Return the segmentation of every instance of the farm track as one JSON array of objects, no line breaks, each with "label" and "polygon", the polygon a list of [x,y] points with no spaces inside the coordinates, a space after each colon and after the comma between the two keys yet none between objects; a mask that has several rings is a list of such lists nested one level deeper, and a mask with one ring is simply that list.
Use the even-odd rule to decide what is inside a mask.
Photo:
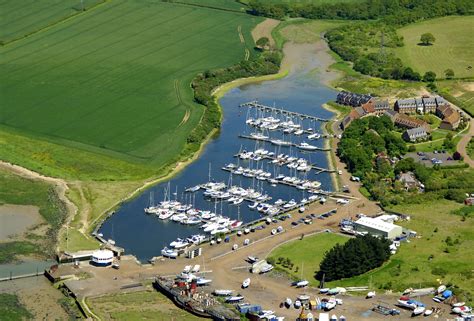
[{"label": "farm track", "polygon": [[186,111],[181,122],[179,123],[178,128],[185,124],[188,120],[190,116],[190,110],[189,106],[185,103],[183,101],[180,92],[180,87],[179,80],[175,80],[174,85],[176,95],[177,99],[179,105],[183,105],[186,106]]}]

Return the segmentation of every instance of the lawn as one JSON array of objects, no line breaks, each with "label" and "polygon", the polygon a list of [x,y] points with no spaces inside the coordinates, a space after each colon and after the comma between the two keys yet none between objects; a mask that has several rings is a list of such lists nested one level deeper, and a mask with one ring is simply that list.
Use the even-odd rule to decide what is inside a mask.
[{"label": "lawn", "polygon": [[192,321],[201,319],[177,307],[163,295],[153,290],[148,291],[136,292],[104,296],[97,298],[91,298],[87,299],[87,303],[94,313],[104,320],[125,320],[129,321],[138,320],[155,320],[159,321],[172,320],[187,320]]},{"label": "lawn", "polygon": [[[263,1],[277,4],[284,4],[301,5],[305,5],[312,4],[316,5],[325,4],[329,4],[337,2],[343,3],[354,2],[359,2],[362,0],[259,0],[263,2]],[[248,3],[251,1],[249,0],[240,0],[240,2],[244,3]]]},{"label": "lawn", "polygon": [[320,283],[314,278],[315,272],[319,271],[319,265],[323,258],[326,251],[332,248],[335,244],[339,243],[341,244],[347,241],[350,238],[337,234],[325,233],[305,237],[303,240],[296,240],[282,245],[272,251],[268,256],[278,262],[278,257],[289,258],[294,265],[293,269],[286,268],[279,264],[276,265],[279,270],[282,270],[289,274],[293,279],[301,279],[301,275],[303,274],[303,278],[309,281],[314,287]]},{"label": "lawn", "polygon": [[411,240],[411,242],[402,244],[398,253],[392,256],[391,260],[380,268],[356,277],[344,280],[331,282],[329,286],[360,286],[372,284],[375,288],[390,288],[401,291],[410,287],[416,287],[435,286],[440,279],[445,284],[449,283],[454,284],[461,289],[454,292],[471,292],[465,299],[472,300],[472,289],[474,289],[474,276],[472,270],[472,263],[474,259],[474,220],[470,218],[464,220],[459,216],[450,213],[464,206],[449,200],[437,200],[432,202],[428,201],[421,204],[408,204],[393,206],[392,210],[410,215],[411,220],[399,223],[401,225],[417,232],[418,237]]},{"label": "lawn", "polygon": [[[0,42],[5,44],[17,39],[20,39],[77,14],[82,13],[82,5],[80,0],[43,0],[39,1],[33,0],[24,0],[20,1],[2,1],[0,4]],[[91,9],[98,4],[102,3],[106,0],[83,0],[84,9],[87,10]]]},{"label": "lawn", "polygon": [[[398,30],[399,35],[403,36],[405,45],[395,50],[396,55],[401,58],[404,63],[420,73],[428,71],[433,71],[441,78],[445,78],[444,71],[449,68],[453,70],[456,78],[474,77],[472,54],[474,51],[474,40],[471,35],[474,28],[474,17],[470,16],[451,16],[426,21],[409,25]],[[428,46],[419,45],[421,33],[432,33],[436,40],[432,45]]]},{"label": "lawn", "polygon": [[[69,170],[86,171],[84,164],[71,158],[78,149],[129,162],[152,164],[157,168],[178,159],[189,133],[199,121],[204,107],[193,103],[193,94],[189,84],[195,75],[204,70],[232,65],[244,58],[245,49],[252,49],[254,44],[250,34],[251,28],[262,19],[242,14],[157,1],[132,1],[119,0],[109,2],[32,36],[2,48],[1,89],[2,108],[0,123],[17,133],[68,147],[60,152],[72,159],[61,165]],[[30,158],[11,152],[4,159],[17,157],[16,162],[29,166]],[[46,156],[40,163],[56,162],[58,158]],[[94,162],[84,162],[94,170]],[[241,29],[244,42],[238,37]],[[55,164],[56,171],[60,164]],[[95,166],[102,167],[100,162]]]}]

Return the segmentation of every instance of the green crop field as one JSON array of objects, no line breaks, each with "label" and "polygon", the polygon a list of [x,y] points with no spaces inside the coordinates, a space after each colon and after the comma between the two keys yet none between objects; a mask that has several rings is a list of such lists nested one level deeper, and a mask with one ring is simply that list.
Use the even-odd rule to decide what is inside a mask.
[{"label": "green crop field", "polygon": [[[362,0],[259,0],[263,2],[280,3],[293,4],[300,5],[315,4],[313,5],[327,4],[331,4],[337,2],[358,2]],[[249,0],[241,0],[242,3],[248,3],[251,1]]]},{"label": "green crop field", "polygon": [[320,283],[314,279],[315,272],[319,271],[319,265],[324,256],[325,252],[332,248],[335,244],[339,243],[341,244],[350,239],[348,237],[330,233],[325,233],[305,237],[303,240],[297,240],[281,245],[272,251],[269,256],[277,262],[279,257],[285,258],[289,258],[294,265],[295,266],[291,269],[280,264],[276,264],[277,268],[284,271],[294,278],[301,278],[301,274],[303,274],[303,278],[309,281],[313,285],[317,285]]},{"label": "green crop field", "polygon": [[246,7],[243,3],[241,3],[236,0],[171,0],[170,2],[186,4],[194,5],[227,10],[241,11],[244,12]]},{"label": "green crop field", "polygon": [[[204,108],[194,103],[190,82],[196,74],[205,70],[231,65],[243,59],[247,48],[253,48],[253,41],[249,32],[261,19],[242,14],[155,1],[138,0],[134,1],[117,0],[108,2],[84,13],[25,39],[10,44],[2,48],[1,87],[2,112],[0,116],[0,123],[6,128],[27,136],[72,148],[69,157],[74,160],[75,150],[83,150],[125,160],[161,165],[177,159],[189,133],[199,121]],[[241,43],[240,29],[245,40]],[[73,167],[78,164],[67,164]]]},{"label": "green crop field", "polygon": [[[404,47],[398,48],[394,51],[402,60],[405,64],[422,73],[429,71],[434,71],[440,79],[445,77],[444,72],[448,68],[453,70],[456,77],[474,77],[474,39],[472,36],[472,30],[474,30],[474,16],[458,17],[445,17],[426,21],[409,25],[398,30],[399,34],[404,37]],[[420,46],[420,36],[424,33],[432,33],[436,39],[433,45],[427,46]]]},{"label": "green crop field", "polygon": [[81,12],[83,8],[87,10],[96,5],[103,2],[105,0],[83,0],[82,5],[80,0],[24,0],[20,1],[8,0],[0,1],[0,42],[7,43],[13,40],[18,39],[38,31],[52,24],[65,19]]}]

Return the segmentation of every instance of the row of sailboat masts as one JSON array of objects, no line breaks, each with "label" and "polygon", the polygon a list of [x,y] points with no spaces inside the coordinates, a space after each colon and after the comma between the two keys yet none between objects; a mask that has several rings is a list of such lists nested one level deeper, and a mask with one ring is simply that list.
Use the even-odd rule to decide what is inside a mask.
[{"label": "row of sailboat masts", "polygon": [[259,104],[257,100],[255,100],[250,102],[244,103],[239,105],[239,107],[248,107],[249,109],[254,108],[261,111],[262,112],[269,112],[278,115],[278,114],[285,115],[293,117],[297,117],[301,119],[309,119],[322,122],[327,122],[331,120],[323,118],[300,113],[294,112],[280,108],[276,108],[275,105],[272,107],[261,104]]}]

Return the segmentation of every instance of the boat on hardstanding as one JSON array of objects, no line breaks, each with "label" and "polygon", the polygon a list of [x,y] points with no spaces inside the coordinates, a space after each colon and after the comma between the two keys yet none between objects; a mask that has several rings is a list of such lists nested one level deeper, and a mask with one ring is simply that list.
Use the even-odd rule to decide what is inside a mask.
[{"label": "boat on hardstanding", "polygon": [[170,249],[166,247],[161,250],[161,252],[162,256],[170,258],[176,258],[178,256],[178,252],[176,250]]},{"label": "boat on hardstanding", "polygon": [[313,145],[311,145],[305,142],[302,142],[301,144],[297,146],[299,149],[307,151],[313,151],[318,150],[318,147]]},{"label": "boat on hardstanding", "polygon": [[250,278],[245,279],[242,283],[242,288],[248,288],[251,282]]},{"label": "boat on hardstanding", "polygon": [[233,290],[223,289],[217,289],[213,291],[214,295],[219,296],[230,296],[233,292]]}]

